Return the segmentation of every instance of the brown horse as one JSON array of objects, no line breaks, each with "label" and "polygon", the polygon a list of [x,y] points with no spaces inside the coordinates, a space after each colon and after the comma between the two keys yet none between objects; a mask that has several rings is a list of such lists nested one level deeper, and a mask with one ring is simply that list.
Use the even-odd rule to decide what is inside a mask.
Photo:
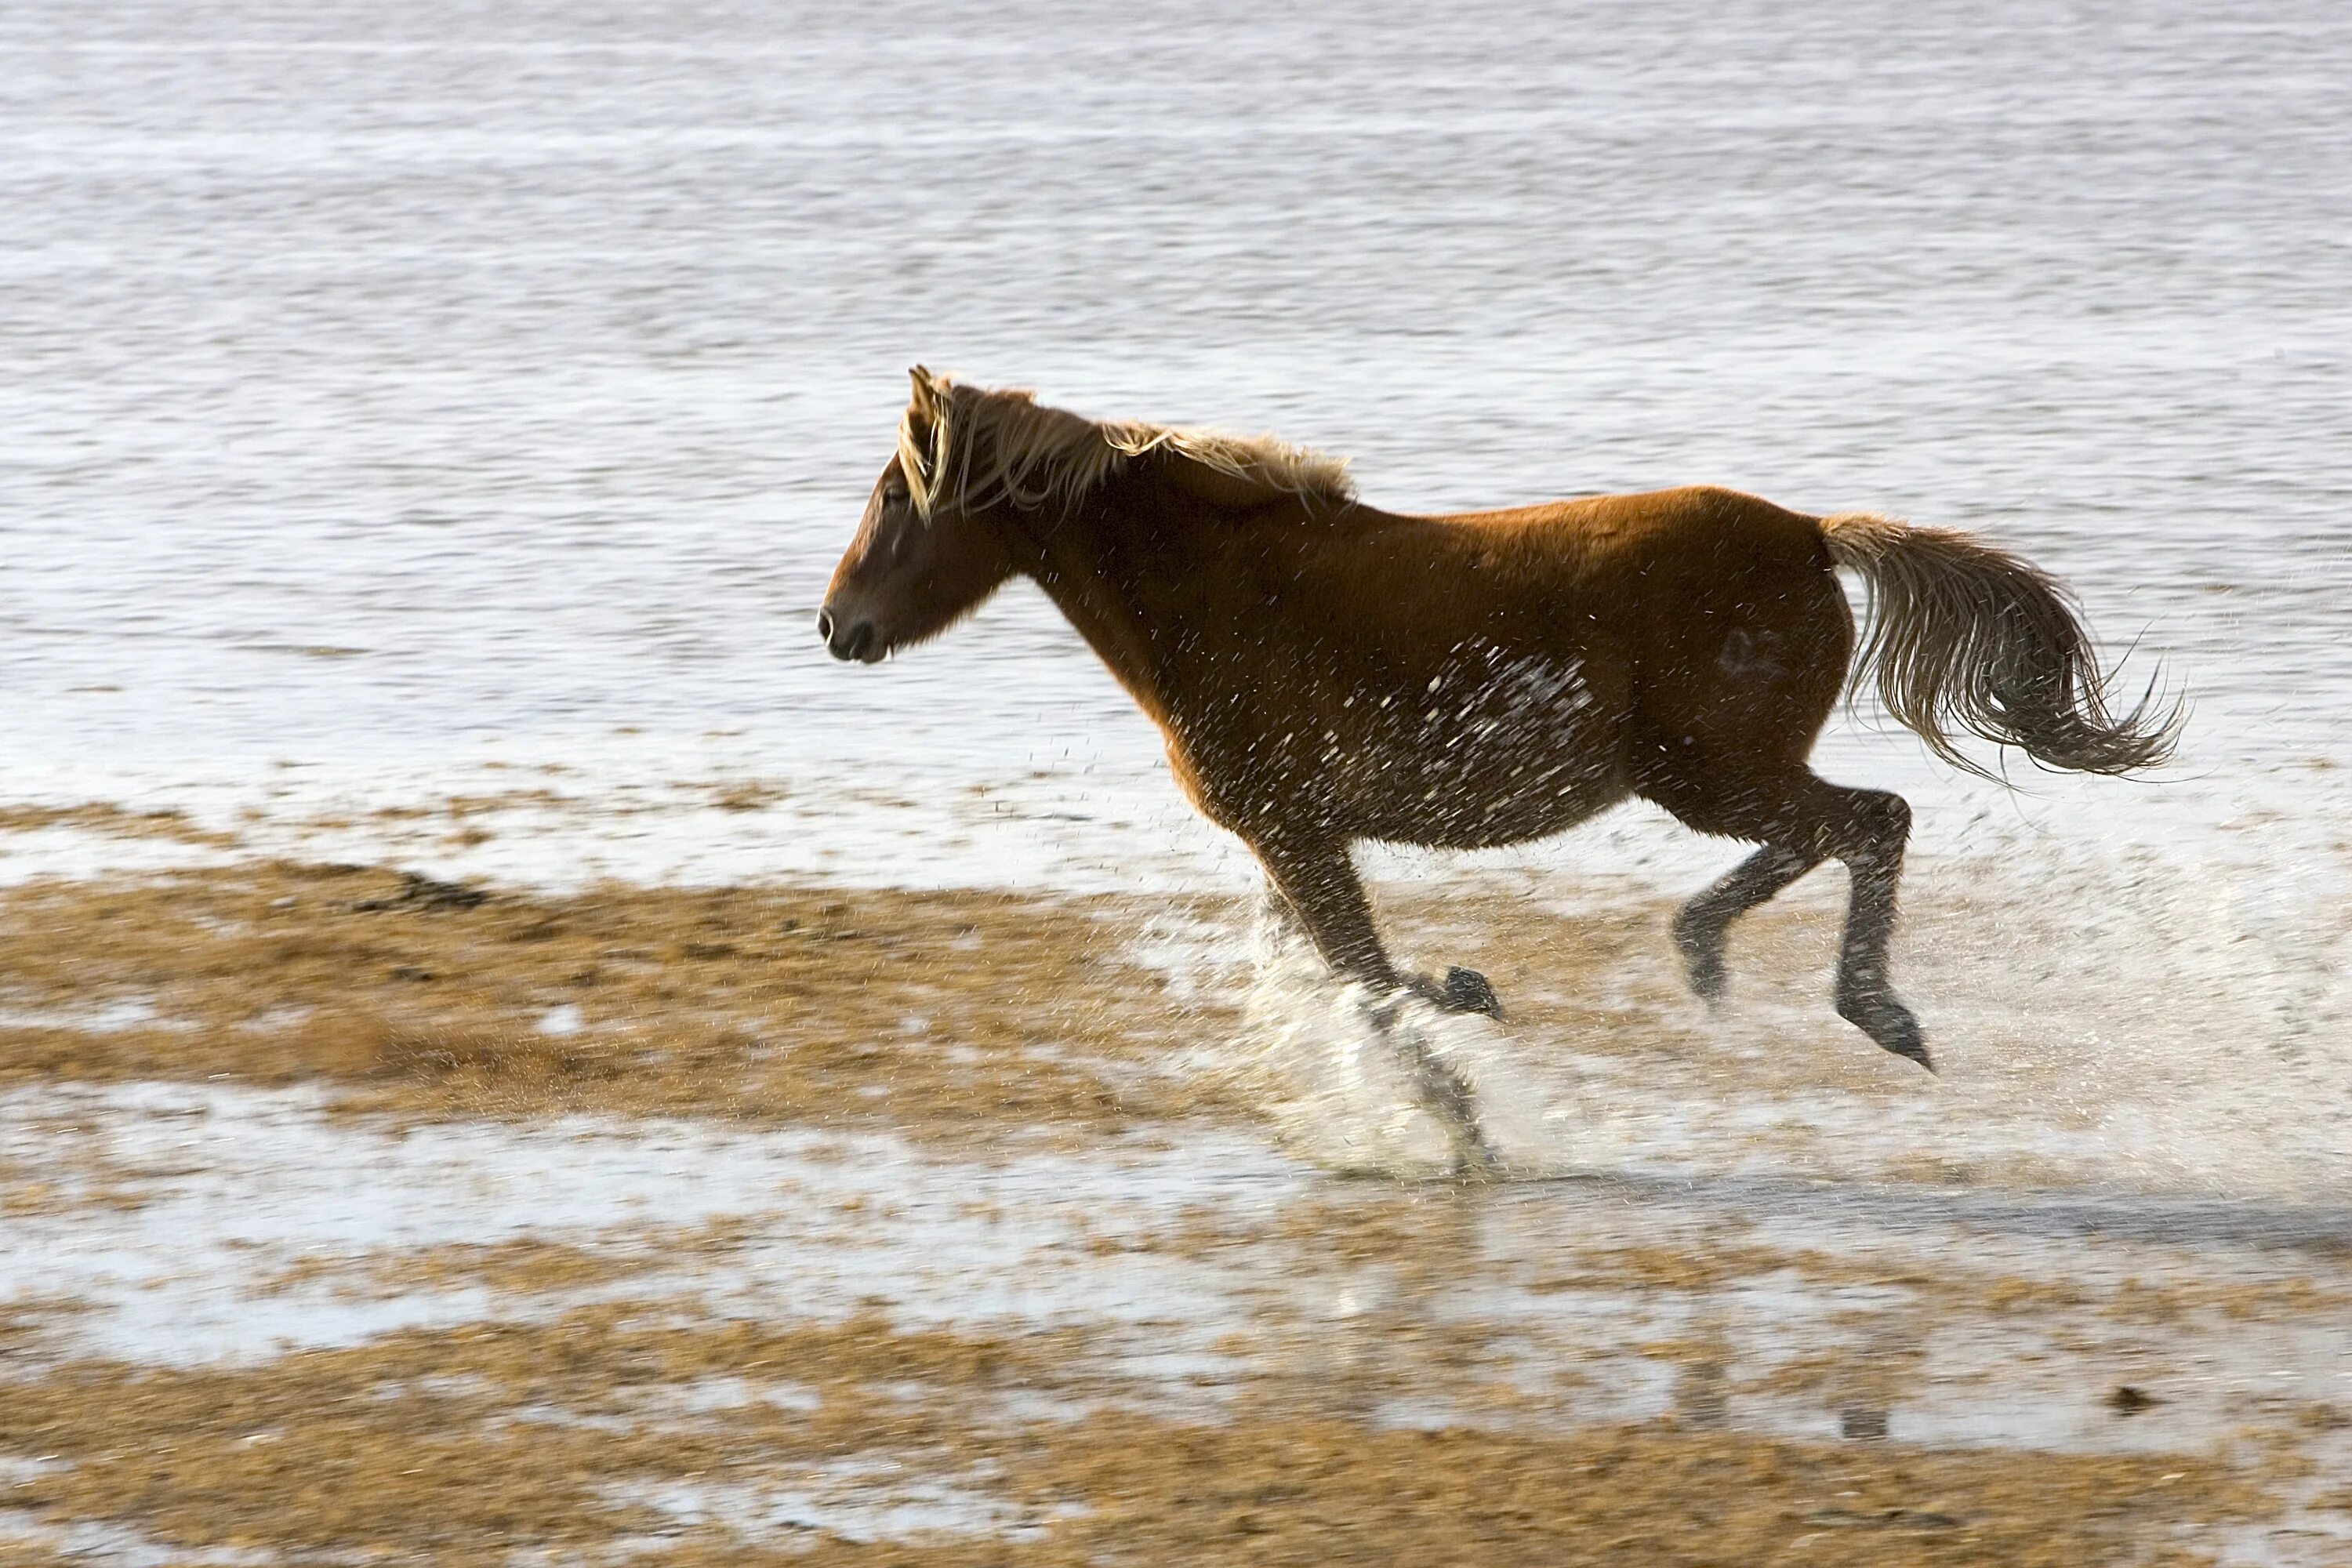
[{"label": "brown horse", "polygon": [[[1468,849],[1554,835],[1633,795],[1657,802],[1692,828],[1762,847],[1677,913],[1672,931],[1696,993],[1720,995],[1727,926],[1828,858],[1849,868],[1852,889],[1835,990],[1836,1009],[1886,1050],[1929,1066],[1919,1026],[1887,983],[1887,951],[1911,811],[1899,795],[1823,782],[1806,760],[1850,675],[1874,670],[1885,707],[1948,762],[1982,773],[1955,745],[1955,730],[2018,749],[2050,767],[2116,774],[2162,763],[2179,730],[2179,706],[2109,710],[2109,682],[2060,585],[2032,566],[1963,534],[1856,512],[1816,519],[1727,489],[1696,487],[1456,516],[1393,515],[1358,501],[1340,463],[1276,442],[1087,418],[1038,405],[1028,394],[961,385],[917,368],[898,444],[831,584],[817,626],[835,658],[870,663],[941,632],[1017,574],[1039,584],[1163,732],[1176,779],[1201,811],[1249,843],[1285,903],[1333,969],[1385,994],[1410,989],[1449,1009],[1500,1012],[1483,976],[1456,968],[1440,984],[1396,970],[1382,946],[1349,854],[1359,839]],[[1872,593],[1874,626],[1859,658],[1837,567],[1859,572]]]}]

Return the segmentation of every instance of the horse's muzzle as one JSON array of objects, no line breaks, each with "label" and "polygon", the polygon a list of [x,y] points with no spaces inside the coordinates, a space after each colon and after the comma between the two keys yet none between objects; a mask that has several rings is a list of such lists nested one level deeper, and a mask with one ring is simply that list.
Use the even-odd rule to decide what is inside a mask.
[{"label": "horse's muzzle", "polygon": [[819,611],[815,627],[834,658],[845,661],[876,662],[879,656],[877,650],[877,636],[871,619],[861,619],[845,628],[839,626],[829,608]]}]

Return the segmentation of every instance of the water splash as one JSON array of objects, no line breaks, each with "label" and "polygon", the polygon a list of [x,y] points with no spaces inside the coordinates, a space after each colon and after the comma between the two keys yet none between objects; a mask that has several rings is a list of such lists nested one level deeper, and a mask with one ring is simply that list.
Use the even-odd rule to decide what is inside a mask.
[{"label": "water splash", "polygon": [[1491,1174],[1507,1178],[1552,1174],[1601,1157],[1584,1136],[1592,1131],[1570,1105],[1538,1087],[1514,1060],[1517,1042],[1507,1026],[1481,1016],[1445,1013],[1418,997],[1382,995],[1334,975],[1307,941],[1269,910],[1262,910],[1252,934],[1252,975],[1244,994],[1244,1022],[1227,1066],[1261,1100],[1270,1122],[1291,1149],[1326,1167],[1352,1173],[1428,1179],[1457,1173],[1464,1163],[1464,1139],[1423,1087],[1422,1064],[1433,1061],[1466,1086],[1480,1137],[1495,1163]]}]

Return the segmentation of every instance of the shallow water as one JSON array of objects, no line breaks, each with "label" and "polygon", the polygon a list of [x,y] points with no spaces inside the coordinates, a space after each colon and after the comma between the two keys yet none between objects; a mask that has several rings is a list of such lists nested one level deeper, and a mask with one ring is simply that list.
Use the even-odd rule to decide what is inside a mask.
[{"label": "shallow water", "polygon": [[[2186,1336],[2243,1392],[2340,1403],[2352,1397],[2341,1322],[2325,1306],[2345,1286],[2352,1216],[2289,1204],[1925,1190],[1870,1184],[1598,1174],[1470,1188],[1328,1184],[1308,1165],[1248,1135],[1189,1128],[1182,1142],[947,1158],[887,1136],[580,1116],[530,1126],[397,1124],[326,1113],[315,1096],[212,1085],[16,1091],[0,1098],[0,1150],[70,1196],[96,1167],[109,1173],[115,1201],[10,1218],[11,1285],[19,1300],[77,1302],[58,1327],[81,1350],[160,1364],[245,1361],[293,1348],[350,1344],[396,1328],[473,1321],[502,1296],[484,1277],[419,1271],[371,1286],[361,1264],[516,1238],[634,1242],[648,1267],[617,1283],[592,1281],[548,1300],[696,1298],[761,1314],[838,1318],[880,1303],[910,1324],[1088,1325],[1170,1394],[1239,1376],[1252,1357],[1300,1352],[1287,1333],[1382,1310],[1581,1340],[1550,1360],[1612,1363],[1577,1419],[1645,1418],[1675,1357],[1646,1341],[1668,1320],[1729,1310],[1741,1319],[1752,1372],[1829,1343],[1868,1356],[1832,1308],[1894,1311],[1923,1287],[2075,1286],[2081,1307],[2117,1287],[2202,1292],[2156,1307],[2148,1333]],[[1979,1442],[2179,1442],[2173,1417],[2038,1432],[2031,1385],[2047,1375],[2096,1379],[2097,1364],[2048,1368],[2030,1354],[2002,1371],[2020,1409],[1976,1411]],[[2263,1328],[2249,1343],[2200,1342],[2232,1296],[2298,1280],[2320,1292],[2298,1310],[2258,1303],[2228,1316]],[[2009,1305],[1946,1301],[1956,1340],[1999,1338]],[[1909,1391],[1922,1424],[1959,1422],[1949,1377],[1927,1376]],[[1798,1431],[1824,1413],[1773,1402],[1759,1384],[1755,1422]],[[724,1247],[695,1247],[692,1230],[732,1221]],[[2006,1324],[2013,1345],[2050,1328],[2047,1321]],[[1253,1321],[1271,1336],[1243,1352]]]},{"label": "shallow water", "polygon": [[[2345,1537],[2343,1512],[2294,1507],[2352,1467],[2352,1343],[2344,1313],[2352,1221],[2289,1205],[1941,1193],[1849,1183],[1591,1177],[1483,1188],[1335,1183],[1249,1135],[1192,1129],[1175,1144],[943,1158],[889,1137],[580,1116],[530,1126],[401,1124],[324,1113],[312,1095],[210,1085],[25,1090],[0,1096],[0,1155],[69,1191],[102,1169],[110,1199],[3,1215],[13,1305],[66,1302],[43,1357],[71,1351],[157,1365],[240,1363],[411,1330],[547,1318],[599,1299],[722,1321],[835,1319],[879,1307],[902,1324],[1007,1334],[1078,1329],[1128,1397],[1200,1415],[1269,1394],[1286,1409],[1390,1426],[1494,1425],[1542,1431],[1631,1421],[1807,1440],[2095,1453],[2301,1455],[2304,1468],[2277,1472],[2282,1509],[2229,1545],[2229,1562],[2326,1563]],[[870,1537],[1018,1524],[987,1496],[936,1490],[867,1460],[744,1489],[721,1480],[652,1494],[665,1512]],[[504,1282],[481,1261],[436,1273],[432,1258],[522,1240],[638,1259],[619,1273]],[[756,1372],[674,1389],[634,1419],[814,1396]],[[65,1528],[0,1510],[0,1535]],[[1061,1419],[1080,1407],[1036,1394],[1027,1415]]]},{"label": "shallow water", "polygon": [[[1087,412],[1269,429],[1353,457],[1365,494],[1396,507],[1466,507],[1704,479],[1812,510],[1879,509],[1992,533],[2077,584],[2098,626],[2164,668],[2197,705],[2179,767],[2158,784],[2022,775],[2023,795],[1952,775],[1901,733],[1842,717],[1822,748],[1825,773],[1905,790],[1919,813],[1905,975],[1951,1076],[1894,1097],[1828,1014],[1817,972],[1776,988],[1747,956],[1715,1058],[1662,1076],[1540,1032],[1505,1033],[1479,1060],[1570,1129],[1537,1164],[1614,1170],[1612,1203],[1664,1215],[1680,1180],[1750,1224],[1922,1229],[1967,1249],[2008,1226],[2063,1255],[2074,1215],[2116,1203],[2116,1246],[2205,1245],[2188,1268],[2229,1269],[2265,1237],[2341,1241],[2352,1110],[2352,846],[2351,181],[2352,15],[2319,0],[2211,8],[1642,5],[1538,19],[1521,7],[1087,8],[1015,22],[983,11],[707,5],[15,4],[0,11],[0,675],[10,695],[9,798],[182,806],[267,848],[541,884],[800,876],[872,883],[1244,889],[1247,859],[1175,800],[1150,729],[1034,592],[1011,591],[949,640],[875,671],[833,665],[807,624],[890,440],[908,362],[1021,384]],[[1480,868],[1523,868],[1528,903],[1580,910],[1695,887],[1735,855],[1638,810]],[[125,1288],[121,1339],[193,1354],[389,1322],[332,1301],[268,1310]],[[2085,1385],[2058,1413],[1937,1394],[1895,1415],[1897,1435],[2015,1442],[2075,1428],[2197,1435],[2232,1416],[2190,1400],[2111,1429]],[[433,1132],[370,1149],[327,1197],[407,1190],[427,1231],[443,1175],[555,1152],[526,1142],[436,1163]],[[0,878],[219,857],[216,847],[56,831],[8,836]],[[570,797],[502,811],[481,843],[368,821],[366,811],[526,784]],[[267,1122],[259,1164],[115,1234],[279,1189],[315,1134],[299,1115]],[[1878,1173],[1900,1151],[1943,1173],[1927,1190],[1817,1201],[1802,1184],[1842,1166]],[[280,1196],[268,1245],[361,1245]],[[595,1147],[618,1192],[688,1155]],[[2301,1386],[2343,1363],[2336,1340],[2277,1351]],[[1652,1367],[1610,1409],[1655,1414],[1674,1384]],[[1378,856],[1381,869],[1444,881],[1456,862]],[[1103,1186],[1149,1204],[1152,1172],[1123,1164]],[[1811,1319],[1762,1296],[1745,1332]],[[749,812],[713,796],[752,779],[780,793]],[[61,1232],[52,1261],[115,1258]]]}]

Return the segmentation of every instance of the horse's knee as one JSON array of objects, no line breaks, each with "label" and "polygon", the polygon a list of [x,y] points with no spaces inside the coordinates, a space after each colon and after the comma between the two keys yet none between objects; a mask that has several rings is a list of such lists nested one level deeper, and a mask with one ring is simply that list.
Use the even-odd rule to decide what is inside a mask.
[{"label": "horse's knee", "polygon": [[1408,975],[1404,987],[1444,1013],[1479,1013],[1500,1021],[1504,1016],[1503,1007],[1490,983],[1482,973],[1461,966],[1449,967],[1443,981],[1434,981],[1422,974]]},{"label": "horse's knee", "polygon": [[1484,973],[1461,966],[1448,968],[1440,988],[1444,1000],[1442,1005],[1449,1011],[1483,1014],[1499,1021],[1503,1016],[1502,1004]]}]

